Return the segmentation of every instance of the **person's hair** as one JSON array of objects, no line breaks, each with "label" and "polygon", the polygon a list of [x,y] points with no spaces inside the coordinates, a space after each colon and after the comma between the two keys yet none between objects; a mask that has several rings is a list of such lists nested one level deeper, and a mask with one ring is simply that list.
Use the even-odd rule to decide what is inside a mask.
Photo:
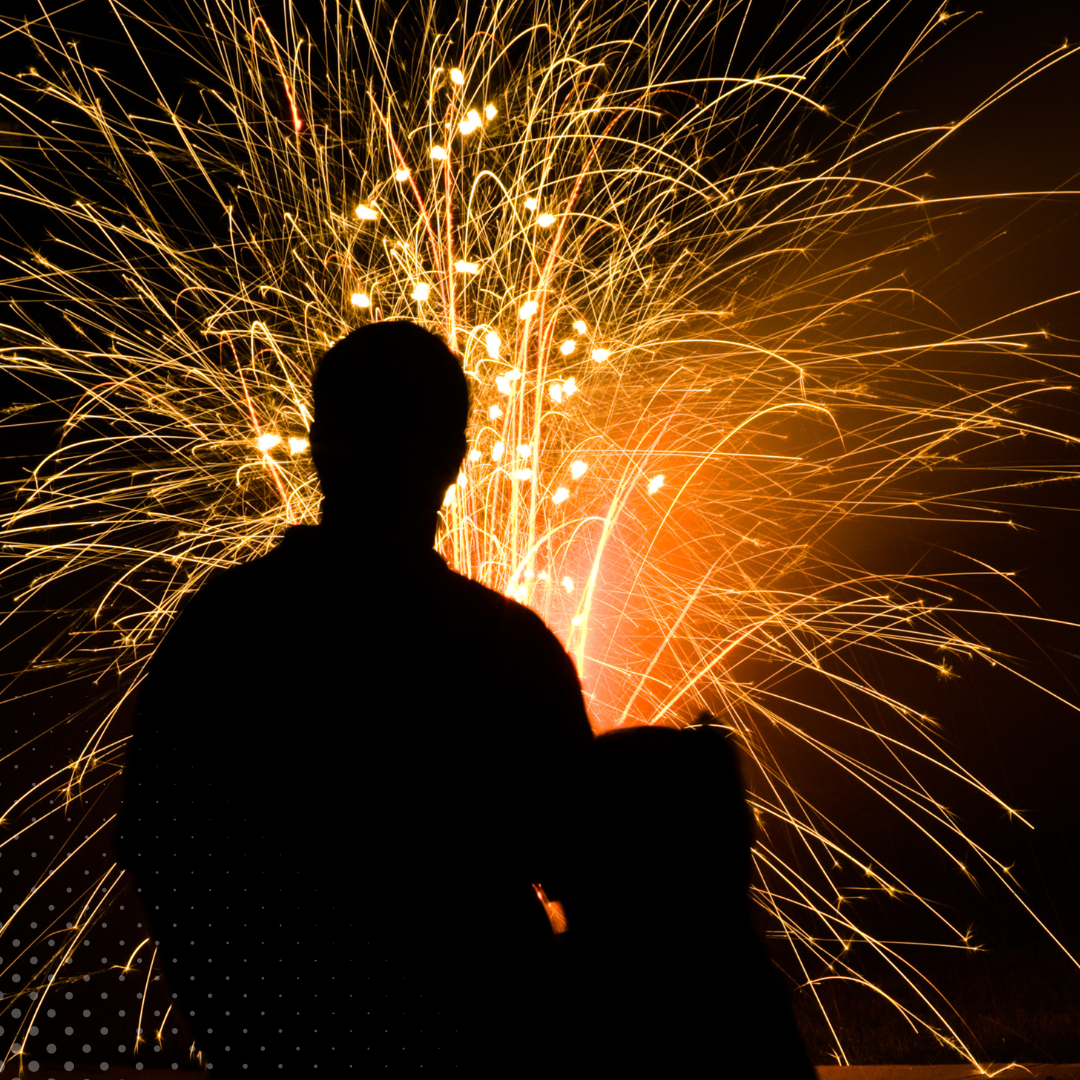
[{"label": "person's hair", "polygon": [[470,404],[469,386],[460,361],[439,335],[405,319],[364,324],[333,345],[319,361],[312,382],[311,455],[325,494],[353,486],[373,466],[390,471],[395,489],[407,491],[427,490],[454,482],[463,457]]},{"label": "person's hair", "polygon": [[609,730],[595,738],[587,804],[588,818],[602,824],[589,842],[587,861],[575,884],[566,888],[568,925],[608,926],[615,933],[623,923],[611,911],[613,901],[632,880],[643,896],[664,897],[695,910],[705,901],[717,910],[735,910],[745,903],[750,884],[753,817],[747,803],[736,750],[731,734],[705,712],[690,728],[638,727]]}]

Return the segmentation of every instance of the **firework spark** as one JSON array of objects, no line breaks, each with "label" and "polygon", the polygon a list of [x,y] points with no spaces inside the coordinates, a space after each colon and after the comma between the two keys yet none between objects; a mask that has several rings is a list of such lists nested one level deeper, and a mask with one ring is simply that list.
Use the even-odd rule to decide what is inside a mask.
[{"label": "firework spark", "polygon": [[[2,192],[49,218],[53,240],[39,250],[6,253],[11,309],[1,363],[29,387],[64,384],[62,437],[11,495],[3,521],[7,579],[21,583],[13,616],[40,603],[46,588],[92,569],[103,582],[37,663],[120,679],[77,761],[18,800],[7,817],[114,782],[123,750],[115,718],[179,607],[217,569],[266,553],[289,524],[317,521],[319,495],[308,455],[309,375],[321,351],[363,320],[409,317],[438,330],[463,358],[475,398],[467,459],[444,504],[439,547],[453,567],[537,609],[575,657],[597,726],[681,721],[703,705],[726,717],[754,764],[753,805],[762,829],[755,891],[810,982],[824,968],[866,980],[846,945],[854,937],[903,976],[911,995],[896,1006],[970,1058],[939,997],[907,964],[905,947],[873,939],[844,905],[852,874],[928,908],[928,901],[799,796],[784,753],[836,766],[957,864],[972,844],[933,793],[935,776],[960,779],[996,800],[942,745],[934,722],[872,676],[875,655],[940,673],[950,653],[1007,664],[967,629],[949,588],[907,571],[869,572],[831,544],[838,527],[857,518],[945,516],[994,523],[996,488],[1071,475],[1065,465],[964,488],[966,460],[1025,436],[1070,437],[1032,424],[1022,406],[1062,387],[1021,336],[942,332],[934,304],[894,277],[889,262],[921,241],[934,204],[915,191],[924,158],[961,125],[877,137],[869,109],[857,122],[833,122],[819,99],[880,16],[851,21],[838,6],[764,72],[743,75],[715,42],[735,36],[745,4],[693,5],[650,25],[648,4],[631,4],[616,18],[597,6],[484,5],[461,19],[331,4],[326,24],[305,25],[292,7],[275,29],[245,0],[203,0],[188,25],[112,5],[131,58],[122,75],[86,62],[49,17],[9,26],[37,55],[2,100],[10,121],[40,152],[8,161]],[[370,463],[372,520],[410,431],[408,362],[389,357],[370,394],[401,420],[399,441]],[[841,722],[885,746],[894,771],[851,755],[822,735]],[[120,880],[110,868],[74,916],[76,936]],[[872,259],[844,260],[840,240],[888,228]],[[178,102],[163,90],[164,53],[194,75]],[[980,357],[1013,356],[1009,376],[979,373]],[[977,847],[984,872],[1007,883],[1007,868]],[[802,849],[814,871],[796,869],[778,835]],[[968,936],[942,918],[945,942],[967,947]],[[19,1045],[48,995],[43,992],[23,1019]],[[53,112],[26,106],[29,90]]]}]

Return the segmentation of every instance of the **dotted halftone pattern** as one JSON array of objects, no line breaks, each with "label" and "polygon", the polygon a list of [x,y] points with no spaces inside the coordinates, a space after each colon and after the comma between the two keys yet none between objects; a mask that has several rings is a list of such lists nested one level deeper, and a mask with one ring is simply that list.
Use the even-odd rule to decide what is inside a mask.
[{"label": "dotted halftone pattern", "polygon": [[[85,843],[94,829],[107,821],[118,799],[117,785],[109,785],[113,790],[89,812],[77,802],[67,807],[67,817],[29,818],[10,826],[0,855],[0,1050],[20,1051],[22,1072],[45,1076],[136,1070],[188,1071],[200,1068],[194,1055],[192,1031],[158,962],[151,966],[155,943],[149,920],[129,876],[119,883],[97,919],[79,919],[107,889],[97,883],[115,860],[109,831]],[[19,1075],[19,1058],[13,1058],[0,1072],[1,1076]]]},{"label": "dotted halftone pattern", "polygon": [[[158,951],[158,933],[165,933],[139,895],[135,879],[117,867],[113,834],[122,788],[118,774],[98,787],[78,794],[67,804],[51,794],[0,822],[0,1063],[13,1052],[0,1077],[22,1075],[65,1076],[203,1070],[186,1008],[197,1009],[197,996],[179,999],[166,973],[167,956]],[[78,722],[51,729],[46,725],[56,711],[72,720],[84,696],[71,686],[66,695],[47,694],[48,710],[18,712],[0,707],[0,724],[10,744],[25,740],[28,759],[0,762],[0,795],[15,799],[74,760],[91,729]],[[268,1067],[265,1062],[237,1062],[230,1068],[258,1074]],[[4,728],[4,717],[19,717]]]},{"label": "dotted halftone pattern", "polygon": [[[5,1006],[0,1027],[0,1043],[22,1051],[23,1070],[49,1076],[60,1066],[67,1075],[94,1065],[98,1073],[115,1066],[142,1069],[190,1070],[198,1067],[193,1059],[191,1031],[161,973],[144,971],[152,952],[153,940],[145,947],[146,957],[136,956],[127,974],[120,970],[149,931],[129,903],[121,904],[83,934],[81,946],[61,967],[65,968],[94,966],[94,973],[58,975],[38,1010],[39,991],[20,994],[20,985],[29,980],[35,966],[57,963],[56,950],[70,944],[71,923],[63,926],[62,931],[40,940],[4,936],[8,955],[0,955]],[[27,927],[32,935],[42,924],[32,918]],[[18,1073],[15,1060],[3,1072]],[[27,1030],[25,1021],[32,1018],[34,1022]]]},{"label": "dotted halftone pattern", "polygon": [[[112,1074],[124,1077],[165,1070],[213,1077],[213,1063],[204,1073],[191,1026],[164,969],[153,924],[132,877],[125,874],[100,918],[78,926],[71,918],[106,889],[91,882],[82,891],[66,882],[91,876],[89,866],[109,865],[115,858],[107,831],[100,846],[87,845],[64,863],[62,876],[47,876],[28,896],[37,862],[67,855],[75,840],[74,830],[65,838],[25,828],[9,837],[9,849],[0,851],[0,903],[10,900],[10,910],[0,932],[0,1048],[18,1053],[0,1071],[0,1076],[21,1075],[32,1074],[43,1077]],[[273,1064],[236,1062],[231,1068],[258,1075]]]}]

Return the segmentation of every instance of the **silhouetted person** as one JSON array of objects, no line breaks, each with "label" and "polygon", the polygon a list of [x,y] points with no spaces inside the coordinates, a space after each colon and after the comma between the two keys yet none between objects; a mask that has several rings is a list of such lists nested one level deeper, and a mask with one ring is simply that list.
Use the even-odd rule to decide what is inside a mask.
[{"label": "silhouetted person", "polygon": [[567,850],[584,829],[576,794],[593,739],[575,669],[556,638],[532,611],[449,570],[433,548],[440,505],[463,459],[470,392],[460,362],[440,339],[409,322],[371,324],[349,334],[324,355],[313,381],[312,456],[324,497],[320,525],[291,527],[273,551],[212,579],[186,606],[155,656],[141,693],[127,767],[117,852],[141,889],[170,979],[216,1077],[340,1075],[386,1064],[526,1075],[542,1054],[550,1007],[541,988],[553,934],[533,883],[559,896]]},{"label": "silhouetted person", "polygon": [[564,1030],[564,1063],[586,1074],[652,1076],[775,1077],[779,1080],[813,1080],[815,1073],[804,1050],[782,982],[753,926],[750,908],[752,817],[746,802],[736,756],[725,731],[706,713],[690,729],[632,728],[604,733],[595,740],[590,807],[594,827],[580,867],[563,893],[568,929],[558,942],[573,1021]]}]

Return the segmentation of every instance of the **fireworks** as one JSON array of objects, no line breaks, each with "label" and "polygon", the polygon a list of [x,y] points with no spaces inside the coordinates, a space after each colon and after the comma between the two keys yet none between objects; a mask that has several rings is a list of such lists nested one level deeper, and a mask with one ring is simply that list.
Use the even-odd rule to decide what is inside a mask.
[{"label": "fireworks", "polygon": [[[24,380],[66,384],[60,445],[12,492],[3,527],[10,575],[32,565],[38,576],[13,602],[28,608],[48,585],[93,567],[107,579],[42,663],[117,675],[128,694],[178,608],[217,568],[266,553],[290,523],[317,521],[319,496],[307,451],[309,373],[322,350],[363,320],[406,316],[438,330],[462,357],[475,395],[467,458],[445,501],[439,547],[452,566],[539,610],[575,657],[597,726],[683,721],[704,704],[737,729],[756,766],[753,800],[762,827],[756,893],[809,976],[829,964],[862,978],[844,943],[862,931],[842,902],[852,873],[894,896],[914,892],[816,812],[792,788],[777,740],[847,770],[907,826],[951,854],[969,844],[933,791],[934,773],[961,778],[994,799],[936,740],[934,722],[873,676],[867,660],[881,651],[918,669],[945,670],[950,653],[1003,661],[969,632],[946,588],[909,572],[868,573],[830,543],[837,526],[860,516],[917,516],[938,505],[973,522],[994,518],[990,497],[951,481],[970,456],[1027,435],[1069,436],[1033,427],[1019,405],[1062,388],[1047,364],[993,376],[978,358],[1026,350],[1025,339],[942,333],[934,304],[892,278],[888,259],[921,241],[932,205],[914,191],[915,167],[948,130],[923,130],[906,166],[882,170],[898,139],[875,136],[870,121],[833,124],[818,98],[865,28],[835,10],[773,70],[748,75],[719,60],[744,4],[691,7],[649,31],[643,4],[610,16],[599,6],[487,5],[454,22],[431,9],[397,18],[396,6],[337,8],[306,26],[294,11],[275,29],[246,3],[208,0],[184,24],[164,26],[149,8],[116,22],[131,50],[125,72],[98,70],[45,19],[20,29],[39,51],[4,103],[14,127],[41,152],[10,160],[3,192],[48,214],[56,240],[33,252],[9,253],[4,367]],[[371,462],[371,528],[410,430],[408,358],[388,357],[369,389],[379,406],[401,417],[399,441]],[[83,754],[50,788],[65,794],[116,777],[121,752],[113,697]],[[874,735],[894,759],[894,775],[845,754],[788,707]],[[914,1019],[963,1049],[933,993],[909,973]],[[875,258],[852,264],[837,254],[842,237],[886,228]],[[166,94],[161,57],[173,49],[193,78],[178,101]],[[794,836],[817,870],[797,872],[769,837]],[[868,946],[899,972],[902,949],[870,939]],[[977,848],[985,870],[1005,882],[1006,868]],[[1046,467],[1038,480],[1065,477],[1066,467]],[[968,940],[943,920],[950,942]],[[115,868],[94,887],[112,890]]]}]

